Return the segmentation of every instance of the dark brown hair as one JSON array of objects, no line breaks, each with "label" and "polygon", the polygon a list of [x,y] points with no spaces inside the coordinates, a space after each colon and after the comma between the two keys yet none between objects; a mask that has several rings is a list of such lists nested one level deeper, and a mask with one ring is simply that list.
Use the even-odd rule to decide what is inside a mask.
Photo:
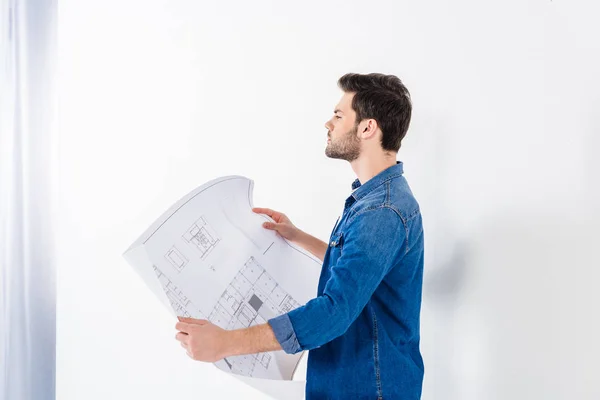
[{"label": "dark brown hair", "polygon": [[345,92],[355,92],[352,102],[352,107],[356,114],[356,124],[365,119],[375,119],[382,132],[382,138],[381,145],[384,150],[397,152],[400,148],[401,142],[408,130],[411,117],[412,105],[409,92],[399,78],[393,75],[387,75],[379,73],[362,74],[354,73],[347,73],[338,79],[338,86]]}]

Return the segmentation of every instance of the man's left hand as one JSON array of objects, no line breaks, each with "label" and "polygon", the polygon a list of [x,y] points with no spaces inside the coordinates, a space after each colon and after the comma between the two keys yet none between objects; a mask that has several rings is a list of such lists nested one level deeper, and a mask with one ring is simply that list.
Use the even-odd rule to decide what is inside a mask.
[{"label": "man's left hand", "polygon": [[228,345],[227,334],[228,331],[217,326],[206,320],[180,317],[177,318],[181,321],[176,324],[176,328],[179,332],[176,335],[176,339],[180,342],[181,346],[185,348],[189,357],[197,361],[212,362],[216,362],[227,356],[227,343]]}]

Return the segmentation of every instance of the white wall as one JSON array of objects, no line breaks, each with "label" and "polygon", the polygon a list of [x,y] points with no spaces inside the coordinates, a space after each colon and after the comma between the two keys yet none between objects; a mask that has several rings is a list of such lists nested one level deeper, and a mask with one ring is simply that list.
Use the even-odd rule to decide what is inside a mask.
[{"label": "white wall", "polygon": [[598,6],[592,1],[437,1],[309,2],[244,1],[226,2],[105,0],[101,2],[61,1],[59,37],[60,42],[61,216],[58,299],[57,398],[61,400],[196,398],[266,398],[208,365],[190,361],[174,339],[174,323],[121,257],[122,252],[167,206],[205,181],[225,174],[241,174],[256,180],[254,204],[283,210],[303,229],[326,240],[355,177],[347,163],[325,158],[325,124],[340,96],[335,80],[346,72],[381,72],[399,75],[412,93],[414,107],[412,124],[398,158],[404,161],[406,174],[422,206],[426,233],[426,270],[422,316],[422,351],[427,365],[423,399],[599,399],[600,322],[598,316],[600,193],[596,154],[600,147],[599,84]]}]

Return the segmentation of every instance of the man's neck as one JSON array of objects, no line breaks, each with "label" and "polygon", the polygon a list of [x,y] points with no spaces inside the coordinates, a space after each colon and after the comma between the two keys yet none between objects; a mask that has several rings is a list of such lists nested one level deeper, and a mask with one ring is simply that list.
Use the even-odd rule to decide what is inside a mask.
[{"label": "man's neck", "polygon": [[359,158],[351,162],[350,163],[357,177],[362,185],[366,182],[386,169],[396,164],[396,154],[394,153],[389,156],[382,155],[377,157],[361,155]]}]

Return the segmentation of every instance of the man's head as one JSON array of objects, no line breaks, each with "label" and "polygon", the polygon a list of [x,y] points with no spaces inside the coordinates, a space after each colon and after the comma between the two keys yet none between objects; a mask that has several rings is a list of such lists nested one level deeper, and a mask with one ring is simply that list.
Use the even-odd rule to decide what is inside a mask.
[{"label": "man's head", "polygon": [[328,142],[325,152],[328,157],[353,161],[357,159],[361,154],[392,153],[397,153],[410,125],[412,106],[409,92],[400,79],[393,75],[386,75],[378,73],[365,74],[347,73],[338,80],[338,86],[343,90],[344,94],[335,109],[333,117],[324,125],[328,130]]}]

